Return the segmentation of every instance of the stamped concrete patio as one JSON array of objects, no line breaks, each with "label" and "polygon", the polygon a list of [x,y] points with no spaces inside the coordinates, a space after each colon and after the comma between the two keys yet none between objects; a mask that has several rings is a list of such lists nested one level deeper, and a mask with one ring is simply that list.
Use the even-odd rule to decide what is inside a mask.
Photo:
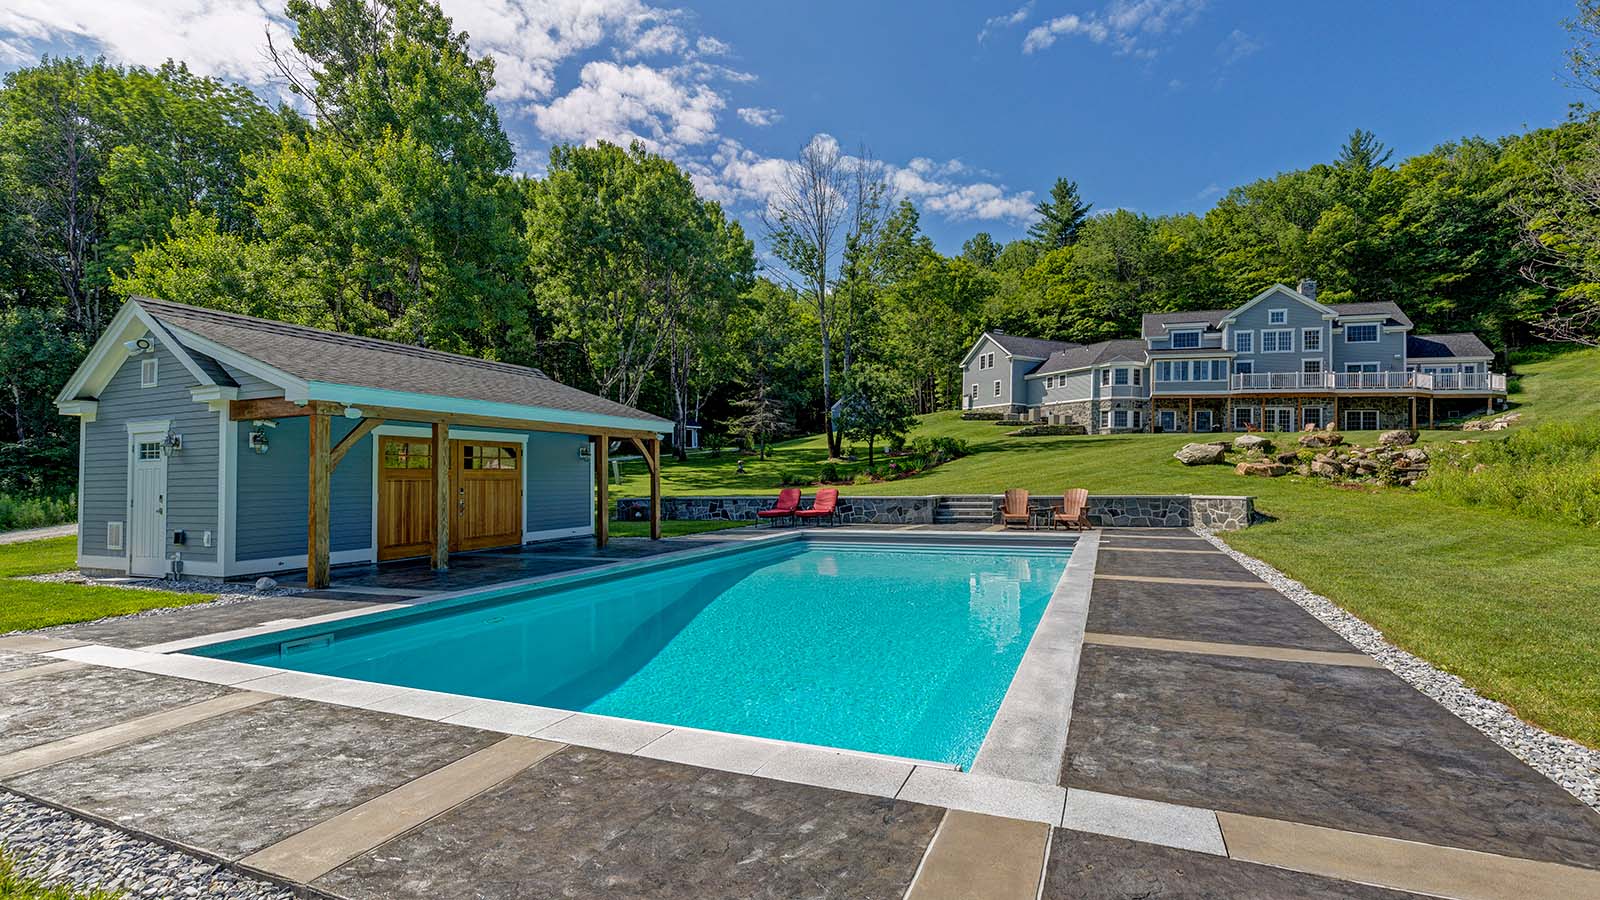
[{"label": "stamped concrete patio", "polygon": [[611,720],[552,717],[537,708],[304,676],[179,654],[215,634],[349,617],[458,590],[756,537],[754,532],[661,542],[617,540],[602,554],[579,542],[461,558],[447,574],[398,566],[342,573],[327,592],[206,606],[0,638],[0,783],[7,789],[296,887],[311,896],[358,898],[834,898],[1408,897],[1519,898],[1600,896],[1600,816],[1383,668],[1190,531],[1100,531],[1079,550],[1094,562],[1088,605],[1068,618],[1076,683],[1058,686],[1066,753],[1036,777],[1025,764],[963,773],[903,761]]}]

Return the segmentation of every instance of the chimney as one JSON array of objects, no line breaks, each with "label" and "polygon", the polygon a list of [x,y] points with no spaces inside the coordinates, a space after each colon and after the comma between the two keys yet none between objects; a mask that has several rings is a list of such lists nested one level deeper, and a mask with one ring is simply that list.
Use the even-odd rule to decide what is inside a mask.
[{"label": "chimney", "polygon": [[1304,278],[1299,281],[1298,292],[1314,302],[1317,298],[1317,283],[1314,279]]}]

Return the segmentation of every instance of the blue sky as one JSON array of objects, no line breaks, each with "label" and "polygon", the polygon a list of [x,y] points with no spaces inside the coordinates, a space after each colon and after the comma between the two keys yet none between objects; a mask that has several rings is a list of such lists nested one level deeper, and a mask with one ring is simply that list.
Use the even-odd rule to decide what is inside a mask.
[{"label": "blue sky", "polygon": [[[686,167],[704,191],[750,219],[789,159],[815,135],[831,135],[849,152],[862,145],[890,166],[901,193],[922,207],[924,227],[947,253],[978,229],[1008,240],[1024,232],[1032,205],[1061,174],[1074,179],[1097,209],[1124,207],[1152,214],[1206,209],[1230,186],[1329,159],[1352,128],[1368,128],[1403,156],[1464,135],[1494,136],[1558,122],[1580,93],[1562,81],[1563,20],[1574,8],[1564,0],[1290,3],[1243,0],[1003,0],[996,2],[818,0],[789,4],[704,0],[679,4],[626,0],[442,0],[445,10],[499,66],[498,101],[527,171],[537,172],[551,142],[639,138]],[[0,10],[0,71],[25,64],[43,51],[101,53],[117,61],[153,65],[170,56],[273,93],[260,57],[264,29],[283,30],[280,0],[8,0]]]}]

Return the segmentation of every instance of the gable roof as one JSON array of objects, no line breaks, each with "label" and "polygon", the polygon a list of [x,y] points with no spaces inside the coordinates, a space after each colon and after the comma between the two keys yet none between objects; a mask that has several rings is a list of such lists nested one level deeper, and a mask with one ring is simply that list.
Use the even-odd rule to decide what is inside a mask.
[{"label": "gable roof", "polygon": [[1406,355],[1408,359],[1449,358],[1493,358],[1493,352],[1473,333],[1451,333],[1428,335],[1407,335]]},{"label": "gable roof", "polygon": [[1019,336],[996,331],[988,331],[987,336],[1011,355],[1044,359],[1059,350],[1082,346],[1074,342],[1038,339]]},{"label": "gable roof", "polygon": [[1220,321],[1233,310],[1218,309],[1162,313],[1147,313],[1142,316],[1141,333],[1145,338],[1160,338],[1167,334],[1166,326],[1205,323],[1207,331],[1220,331]]},{"label": "gable roof", "polygon": [[1088,345],[1075,346],[1054,352],[1029,374],[1047,374],[1073,370],[1120,361],[1146,362],[1148,357],[1144,341],[1139,339],[1115,339]]},{"label": "gable roof", "polygon": [[1274,296],[1281,296],[1309,307],[1325,317],[1332,317],[1336,314],[1332,308],[1282,283],[1275,283],[1262,291],[1240,306],[1229,311],[1223,318],[1224,322],[1232,321],[1248,310]]},{"label": "gable roof", "polygon": [[1386,301],[1380,302],[1367,302],[1334,304],[1330,307],[1342,316],[1385,315],[1387,318],[1384,324],[1412,327],[1413,323],[1395,303]]},{"label": "gable roof", "polygon": [[135,296],[131,300],[174,334],[178,341],[209,357],[230,350],[262,365],[268,380],[286,387],[355,388],[534,408],[592,417],[626,420],[635,428],[664,431],[672,426],[668,420],[554,381],[537,369],[487,360],[398,343]]}]

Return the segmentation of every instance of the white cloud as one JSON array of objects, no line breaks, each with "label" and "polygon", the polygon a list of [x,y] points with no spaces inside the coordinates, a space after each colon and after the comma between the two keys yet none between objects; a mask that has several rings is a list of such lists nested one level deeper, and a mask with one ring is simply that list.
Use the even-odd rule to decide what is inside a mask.
[{"label": "white cloud", "polygon": [[1196,193],[1194,199],[1198,201],[1205,201],[1222,193],[1223,189],[1217,183],[1211,183]]},{"label": "white cloud", "polygon": [[1217,55],[1222,58],[1222,64],[1226,66],[1231,65],[1259,51],[1263,47],[1260,42],[1241,30],[1235,28],[1219,45],[1217,49]]},{"label": "white cloud", "polygon": [[992,17],[986,20],[977,37],[980,43],[984,42],[992,33],[1020,25],[1031,17],[1035,4],[1035,0],[1029,0],[1024,5],[1007,14]]},{"label": "white cloud", "polygon": [[747,124],[757,127],[766,127],[777,123],[783,118],[781,113],[776,109],[764,107],[741,107],[736,110],[737,115]]},{"label": "white cloud", "polygon": [[[719,126],[735,85],[751,84],[757,76],[725,65],[734,48],[714,36],[697,33],[692,16],[678,9],[653,6],[645,0],[440,0],[455,29],[468,32],[473,51],[496,61],[495,100],[515,144],[520,172],[541,175],[549,142],[638,141],[682,165],[704,195],[730,205],[765,205],[782,183],[793,157],[766,154],[722,135]],[[186,61],[194,71],[265,88],[272,74],[264,53],[266,31],[287,45],[290,27],[277,0],[0,0],[0,64],[24,64],[48,49],[100,54],[118,63],[154,66],[170,58]],[[957,161],[919,157],[885,167],[897,190],[929,213],[949,218],[1026,222],[1032,219],[1033,194],[1011,191],[994,175]],[[751,104],[737,107],[738,118],[753,126],[769,127],[783,120],[781,109]],[[1031,3],[993,21],[992,27],[1014,27],[1029,19]],[[821,133],[813,141],[838,142]]]},{"label": "white cloud", "polygon": [[1150,58],[1156,54],[1155,49],[1142,46],[1141,42],[1150,37],[1180,30],[1194,20],[1206,7],[1208,0],[1113,0],[1103,11],[1065,14],[1048,20],[1029,30],[1023,39],[1023,53],[1032,53],[1052,47],[1062,37],[1080,36],[1096,44],[1105,44],[1115,47],[1118,53]]}]

